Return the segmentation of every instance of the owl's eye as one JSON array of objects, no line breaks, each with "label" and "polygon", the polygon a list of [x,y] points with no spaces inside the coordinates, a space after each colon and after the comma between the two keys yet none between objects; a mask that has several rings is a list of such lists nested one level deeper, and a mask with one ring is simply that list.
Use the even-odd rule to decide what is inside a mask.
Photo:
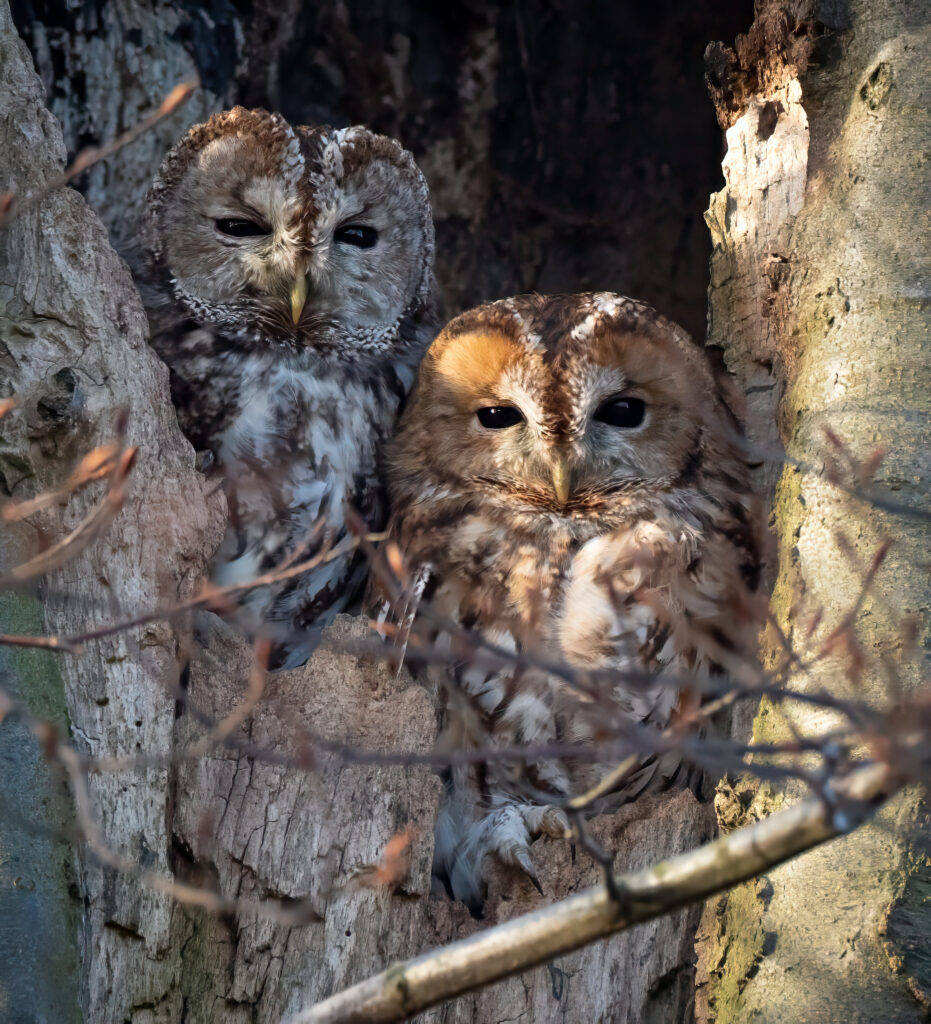
[{"label": "owl's eye", "polygon": [[378,233],[376,229],[365,225],[347,225],[337,229],[334,233],[334,241],[347,244],[366,249],[374,247],[378,239]]},{"label": "owl's eye", "polygon": [[480,408],[475,412],[482,426],[488,429],[501,429],[513,426],[523,421],[524,417],[516,407],[504,405]]},{"label": "owl's eye", "polygon": [[216,228],[223,234],[234,237],[253,237],[264,236],[270,233],[265,227],[253,221],[246,219],[227,218],[215,220]]},{"label": "owl's eye", "polygon": [[619,428],[636,428],[642,424],[645,416],[645,402],[638,398],[622,396],[618,396],[609,399],[601,404],[594,413],[593,419]]}]

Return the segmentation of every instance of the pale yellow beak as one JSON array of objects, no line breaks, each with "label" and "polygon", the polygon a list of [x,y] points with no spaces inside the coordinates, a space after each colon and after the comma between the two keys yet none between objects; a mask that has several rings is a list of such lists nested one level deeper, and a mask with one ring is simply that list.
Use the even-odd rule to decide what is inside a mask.
[{"label": "pale yellow beak", "polygon": [[560,505],[565,505],[568,500],[570,492],[570,477],[568,461],[564,455],[561,454],[556,456],[552,465],[552,481],[555,494]]},{"label": "pale yellow beak", "polygon": [[291,306],[291,313],[293,322],[296,326],[300,321],[307,297],[308,293],[308,287],[306,275],[301,275],[295,279],[290,292]]}]

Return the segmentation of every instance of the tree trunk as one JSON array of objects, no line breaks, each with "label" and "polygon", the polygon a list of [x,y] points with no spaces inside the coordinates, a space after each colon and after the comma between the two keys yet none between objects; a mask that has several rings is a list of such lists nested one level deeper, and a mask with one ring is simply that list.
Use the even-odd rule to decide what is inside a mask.
[{"label": "tree trunk", "polygon": [[[720,47],[709,54],[719,115],[728,127],[724,188],[713,197],[706,217],[714,239],[708,342],[721,346],[747,397],[751,435],[770,450],[782,441],[790,456],[821,469],[810,473],[772,463],[761,473],[761,485],[773,493],[779,556],[772,609],[800,656],[814,652],[854,601],[874,552],[886,537],[894,543],[856,622],[856,638],[871,660],[884,653],[895,661],[907,689],[927,681],[926,667],[905,655],[901,617],[926,615],[921,629],[927,645],[927,526],[849,498],[825,478],[829,427],[864,462],[877,446],[887,452],[876,481],[907,506],[927,508],[929,489],[929,352],[924,302],[929,272],[925,234],[928,194],[922,170],[928,141],[928,6],[893,0],[855,0],[849,4],[758,2],[755,25],[730,54]],[[931,832],[925,803],[913,792],[892,802],[876,823],[733,891],[707,908],[700,942],[698,1020],[721,1023],[794,1020],[863,1022],[924,1020],[931,1001],[931,961],[928,954]],[[719,804],[732,828],[795,796],[794,790],[741,783],[721,790]],[[789,721],[804,734],[827,725],[825,712],[790,704],[785,715],[764,701],[751,726],[757,742],[790,740]],[[857,695],[826,662],[803,681],[803,688],[825,687],[839,696]],[[859,695],[880,706],[891,696],[881,672],[864,675]],[[806,636],[813,613],[821,608],[824,623]]]},{"label": "tree trunk", "polygon": [[[183,633],[160,623],[101,644],[60,664],[73,740],[88,755],[145,753],[159,767],[92,778],[91,798],[109,844],[150,871],[203,886],[227,898],[309,899],[315,910],[311,923],[293,929],[244,909],[230,917],[188,909],[83,855],[80,860],[80,1002],[86,1021],[276,1021],[398,958],[410,956],[478,928],[462,907],[427,898],[438,783],[428,768],[356,768],[311,747],[312,772],[221,751],[194,760],[169,763],[205,730],[192,710],[221,718],[244,692],[250,656],[222,625],[203,617],[184,701],[175,701]],[[222,529],[222,510],[193,469],[193,454],[177,433],[161,367],[144,342],[144,320],[131,284],[93,215],[74,192],[57,192],[15,219],[3,241],[15,298],[8,306],[9,385],[25,402],[8,445],[10,461],[27,466],[7,488],[15,495],[60,483],[70,462],[108,434],[118,407],[131,408],[130,442],[141,446],[130,499],[105,539],[48,581],[47,628],[66,634],[184,597],[204,571]],[[604,943],[597,958],[581,954],[455,1005],[455,1019],[500,1017],[499,1005],[544,1021],[570,1017],[630,1020],[683,1018],[691,1001],[691,945],[698,914],[693,909]],[[323,651],[302,671],[274,675],[259,709],[235,737],[306,763],[309,749],[299,724],[368,749],[427,750],[434,740],[434,715],[423,691],[377,667]],[[147,9],[103,7],[104,25],[81,25],[69,36],[58,26],[29,24],[40,67],[60,68],[52,52],[66,58],[66,76],[47,75],[54,104],[79,142],[70,84],[83,76],[85,133],[101,139],[124,129],[192,68],[177,35],[180,16],[168,8]],[[10,32],[8,95],[9,186],[23,194],[59,169],[62,154],[59,131],[40,105],[39,86]],[[126,232],[162,151],[184,122],[233,99],[233,88],[197,91],[190,107],[167,121],[145,142],[91,173],[86,190],[114,231]],[[708,836],[710,808],[685,793],[673,802],[639,806],[595,829],[616,847],[622,866],[635,867],[687,848]],[[549,895],[559,896],[596,880],[596,870],[583,858],[570,864],[567,850],[541,842],[534,854]],[[362,884],[391,836],[413,826],[410,870],[399,890],[371,889]],[[540,899],[516,878],[500,878],[490,894],[488,920],[520,912]],[[465,216],[462,202],[487,203],[488,190],[462,190],[433,167],[440,221]],[[497,53],[483,21],[461,60],[479,80]],[[77,497],[62,514],[42,520],[44,531],[59,537],[89,506]],[[484,130],[470,138],[462,174],[488,160]],[[41,434],[26,426],[26,413],[47,407],[66,410]],[[464,86],[463,103],[481,120],[485,101]],[[359,627],[345,620],[330,639],[358,639]],[[111,85],[117,70],[124,89],[114,107]],[[139,58],[154,51],[163,58],[157,69]],[[457,258],[476,258],[466,244]],[[449,1019],[446,1010],[425,1019]]]},{"label": "tree trunk", "polygon": [[[86,195],[114,236],[127,235],[160,156],[189,123],[235,101],[276,107],[295,120],[361,121],[403,137],[428,172],[438,226],[439,274],[451,311],[503,292],[609,287],[648,299],[698,333],[704,317],[703,239],[695,229],[696,194],[716,176],[714,127],[703,130],[698,56],[707,39],[738,26],[736,0],[718,24],[689,13],[657,25],[592,2],[547,13],[464,5],[441,16],[414,4],[264,7],[124,3],[48,8],[40,22],[23,2],[17,15],[71,149],[113,137],[195,70],[204,82],[187,106],[86,179]],[[428,895],[437,784],[427,767],[354,766],[310,742],[301,723],[334,740],[382,751],[431,749],[435,729],[433,707],[408,678],[327,648],[302,670],[271,676],[261,705],[233,738],[283,755],[271,764],[224,747],[193,760],[177,757],[205,731],[195,711],[222,718],[245,692],[251,655],[217,619],[203,615],[190,645],[187,630],[157,624],[91,647],[82,658],[14,660],[22,694],[42,718],[68,715],[74,743],[86,754],[148,754],[159,767],[91,778],[93,802],[111,844],[149,869],[243,901],[310,899],[313,920],[292,928],[247,909],[221,915],[183,907],[81,854],[78,869],[79,906],[69,904],[67,871],[17,833],[18,857],[48,857],[33,902],[65,935],[80,912],[79,1003],[87,1022],[276,1021],[385,965],[481,928],[460,906]],[[821,67],[799,78],[781,49],[757,53],[768,72],[722,100],[735,123],[726,164],[729,184],[708,213],[715,245],[710,341],[723,347],[748,396],[755,437],[775,444],[776,411],[792,453],[815,453],[819,415],[861,447],[895,439],[890,463],[905,501],[926,494],[909,459],[920,451],[919,384],[905,357],[919,352],[919,327],[904,316],[919,286],[906,278],[917,258],[915,172],[918,143],[908,111],[916,106],[917,60],[902,7],[886,3],[888,19],[835,28]],[[17,496],[62,482],[73,459],[112,435],[115,410],[130,407],[129,442],[141,446],[129,499],[105,538],[49,580],[45,596],[47,628],[67,632],[178,599],[201,578],[222,532],[224,509],[208,493],[170,408],[165,370],[147,347],[139,299],[93,212],[67,189],[20,214],[0,238],[4,388],[23,395],[24,406],[5,421],[0,463],[8,492]],[[875,968],[877,1001],[918,1019],[904,979],[921,977],[908,946],[921,881],[906,843],[876,830],[847,842],[867,867],[850,875],[850,897],[832,904],[845,864],[831,847],[773,875],[780,887],[750,886],[706,913],[699,1008],[705,1019],[743,1020],[767,1007],[809,1006],[811,1020],[838,1019],[819,1005],[826,957],[846,972]],[[694,1000],[695,909],[644,926],[421,1017],[425,1021],[689,1021]],[[842,603],[857,575],[824,560],[832,523],[859,515],[863,550],[883,531],[902,538],[885,583],[919,609],[918,533],[873,511],[843,507],[826,484],[787,473],[779,485],[781,614],[786,621],[796,573],[830,610]],[[2,187],[27,192],[60,169],[64,146],[2,5]],[[703,842],[714,828],[712,807],[682,794],[636,804],[592,826],[620,870],[644,865]],[[598,880],[586,857],[541,839],[533,853],[548,900]],[[412,825],[409,872],[398,888],[368,886],[387,841]],[[527,883],[503,874],[492,881],[486,924],[541,903]],[[57,967],[28,975],[52,1019],[67,1019],[50,988],[76,972],[64,941]],[[90,491],[34,524],[53,538],[74,525],[101,493]],[[364,627],[345,617],[331,630],[330,644],[358,643]],[[905,966],[895,978],[879,938],[879,918],[892,899],[886,942]],[[184,700],[177,701],[178,668],[188,649],[195,651]],[[813,907],[813,892],[821,896],[807,946],[798,906]],[[827,358],[838,358],[839,390],[825,392]],[[21,965],[13,960],[8,997],[24,990]],[[784,981],[796,979],[807,1003],[790,1003]],[[36,604],[16,596],[15,608],[37,622]],[[868,346],[894,326],[896,347]],[[760,715],[758,734],[777,735],[771,716]],[[767,790],[753,806],[765,810],[776,798]],[[29,545],[25,535],[12,547],[10,562]],[[68,816],[51,806],[42,823]],[[884,849],[894,870],[879,874]]]},{"label": "tree trunk", "polygon": [[[0,325],[2,390],[19,396],[20,407],[3,419],[2,470],[4,493],[18,499],[61,486],[74,462],[94,447],[115,439],[118,409],[129,409],[127,442],[140,448],[128,498],[107,532],[80,555],[46,577],[41,596],[47,630],[74,633],[189,596],[220,539],[225,515],[194,468],[194,452],[181,436],[170,402],[166,369],[148,347],[145,315],[127,268],[110,248],[105,229],[77,192],[63,188],[16,214],[0,233],[0,278],[4,300]],[[170,747],[175,715],[179,635],[165,623],[155,623],[89,646],[85,655],[35,658],[25,651],[15,661],[35,667],[19,676],[19,691],[38,717],[61,705],[62,688],[73,740],[82,755],[164,754]],[[171,902],[83,858],[79,864],[81,1001],[87,1020],[105,1020],[97,1011],[107,975],[117,979],[130,1003],[171,974]],[[0,151],[3,155],[1,188],[26,199],[61,172],[65,154],[60,128],[45,106],[42,88],[4,3],[0,7]],[[110,842],[160,873],[168,871],[168,771],[157,766],[140,772],[92,775],[91,794]],[[8,555],[34,554],[36,537],[61,539],[103,498],[102,484],[93,484],[67,502],[31,517],[9,546]],[[44,978],[42,958],[25,963],[15,958],[12,972],[39,973],[32,980],[37,999],[51,1012],[68,982],[57,974]],[[57,883],[57,891],[42,893],[59,906],[67,899],[67,877],[35,867],[37,894]],[[23,594],[7,598],[31,624],[38,619],[33,598]],[[21,805],[41,815],[37,793],[29,788]],[[27,830],[10,836],[21,857],[29,842]],[[33,1019],[29,1002],[10,1007],[22,1019]]]}]

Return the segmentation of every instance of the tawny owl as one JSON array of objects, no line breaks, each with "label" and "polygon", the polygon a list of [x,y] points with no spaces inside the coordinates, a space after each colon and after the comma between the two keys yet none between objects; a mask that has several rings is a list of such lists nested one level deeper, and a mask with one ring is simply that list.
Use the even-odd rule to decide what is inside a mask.
[{"label": "tawny owl", "polygon": [[[389,434],[422,354],[437,329],[432,268],[434,235],[427,185],[412,157],[397,142],[361,128],[292,127],[280,115],[237,107],[192,127],[165,159],[147,197],[146,260],[142,289],[150,317],[152,343],[169,366],[180,425],[196,448],[210,453],[223,478],[230,507],[230,530],[218,556],[215,577],[220,584],[244,582],[276,566],[318,529],[316,545],[338,543],[345,533],[344,508],[351,505],[372,529],[381,527],[385,513],[377,461],[379,447]],[[364,576],[360,560],[347,555],[273,590],[254,591],[250,598],[253,625],[263,618],[279,643],[279,661],[291,667],[307,659],[321,627],[355,595]]]},{"label": "tawny owl", "polygon": [[[566,822],[558,806],[603,778],[609,767],[636,753],[636,765],[598,809],[605,809],[685,777],[682,754],[655,744],[658,733],[695,711],[703,684],[718,672],[742,673],[752,663],[758,625],[759,521],[739,434],[704,354],[682,330],[642,304],[607,292],[569,296],[524,296],[484,305],[453,320],[431,345],[389,451],[390,537],[400,549],[412,583],[394,598],[390,613],[402,621],[414,602],[408,659],[420,654],[443,705],[445,750],[460,752],[445,780],[446,794],[436,833],[436,872],[460,898],[479,903],[485,857],[493,853],[534,876],[528,848],[535,833],[562,833]],[[502,752],[534,748],[524,771]],[[476,649],[463,628],[489,646]]]}]

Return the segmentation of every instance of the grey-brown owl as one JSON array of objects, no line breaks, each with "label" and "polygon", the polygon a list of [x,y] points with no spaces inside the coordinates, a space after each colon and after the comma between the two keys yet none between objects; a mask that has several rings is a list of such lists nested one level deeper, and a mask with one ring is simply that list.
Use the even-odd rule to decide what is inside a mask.
[{"label": "grey-brown owl", "polygon": [[[420,599],[407,656],[427,644],[434,660],[428,672],[442,699],[445,749],[552,747],[560,756],[533,756],[523,772],[499,757],[450,771],[436,836],[436,870],[459,898],[479,902],[483,860],[492,852],[533,875],[528,846],[536,832],[561,833],[565,818],[550,805],[586,790],[633,751],[639,764],[599,810],[632,799],[645,790],[669,785],[686,775],[680,752],[651,750],[650,738],[696,706],[702,685],[716,672],[739,673],[753,661],[757,635],[758,515],[737,430],[703,354],[682,330],[639,302],[608,293],[553,297],[527,296],[495,302],[461,315],[446,327],[428,351],[389,453],[390,533],[417,583],[407,592]],[[505,665],[488,650],[475,655],[445,620],[470,630],[524,663]],[[404,618],[406,598],[395,598],[394,616]]]},{"label": "grey-brown owl", "polygon": [[[225,482],[232,523],[216,564],[215,579],[222,584],[243,582],[274,567],[308,538],[315,524],[324,523],[318,543],[338,543],[345,533],[344,506],[351,505],[372,528],[379,528],[385,514],[377,462],[378,448],[390,433],[421,356],[436,330],[433,270],[434,235],[427,185],[411,156],[395,141],[360,128],[293,127],[278,115],[236,107],[192,128],[167,156],[148,194],[144,294],[149,312],[152,344],[169,365],[180,425],[197,449],[210,451]],[[363,576],[359,560],[346,555],[278,589],[252,592],[253,627],[264,618],[279,642],[279,660],[290,666],[302,663],[313,648],[320,628],[356,594]]]}]

